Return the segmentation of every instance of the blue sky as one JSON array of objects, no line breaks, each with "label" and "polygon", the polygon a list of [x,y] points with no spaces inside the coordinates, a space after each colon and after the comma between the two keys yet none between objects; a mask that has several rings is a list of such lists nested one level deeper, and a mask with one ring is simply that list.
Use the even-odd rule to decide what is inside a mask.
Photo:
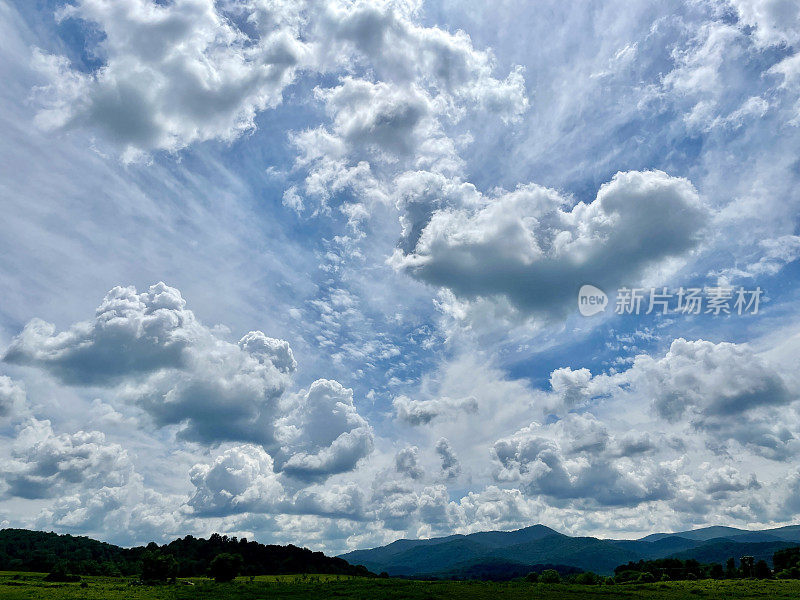
[{"label": "blue sky", "polygon": [[[520,527],[540,522],[566,532],[620,537],[711,524],[754,526],[794,523],[797,510],[798,396],[798,151],[800,147],[800,8],[789,0],[558,3],[287,2],[268,0],[84,0],[32,3],[0,1],[1,76],[0,145],[0,284],[0,441],[0,524],[84,533],[124,545],[216,531],[340,552],[408,537]],[[614,314],[615,291],[622,287],[763,289],[758,314]],[[584,283],[607,291],[611,305],[591,318],[578,313],[577,293]]]}]

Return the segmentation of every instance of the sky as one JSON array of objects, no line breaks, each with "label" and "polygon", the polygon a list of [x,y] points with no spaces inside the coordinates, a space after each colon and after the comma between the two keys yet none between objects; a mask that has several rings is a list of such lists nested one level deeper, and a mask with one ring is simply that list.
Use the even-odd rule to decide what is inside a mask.
[{"label": "sky", "polygon": [[315,0],[0,0],[0,525],[88,535],[124,546],[217,532],[338,553],[413,538],[544,524],[566,533],[621,538],[718,524],[754,528],[796,523],[800,509],[800,291],[800,186],[800,4],[793,0],[453,2]]}]

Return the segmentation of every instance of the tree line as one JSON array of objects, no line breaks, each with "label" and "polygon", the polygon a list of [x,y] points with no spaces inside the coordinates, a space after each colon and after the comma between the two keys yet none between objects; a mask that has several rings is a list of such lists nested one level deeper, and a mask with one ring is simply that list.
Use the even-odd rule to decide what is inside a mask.
[{"label": "tree line", "polygon": [[153,542],[145,546],[125,548],[84,537],[18,529],[0,529],[0,571],[29,571],[71,575],[138,576],[162,578],[164,572],[169,577],[209,576],[214,560],[221,555],[227,555],[217,561],[217,567],[223,564],[233,565],[238,573],[244,575],[270,575],[306,573],[372,576],[365,567],[352,565],[342,559],[294,546],[265,545],[248,539],[215,534],[206,539],[187,536],[160,546]]},{"label": "tree line", "polygon": [[530,582],[547,583],[567,583],[589,585],[611,585],[629,583],[647,583],[672,580],[727,579],[800,579],[800,546],[776,551],[773,555],[773,567],[764,560],[755,561],[750,555],[738,558],[730,557],[724,566],[718,563],[701,563],[694,559],[683,560],[675,558],[633,561],[616,567],[613,576],[607,577],[591,572],[584,572],[564,575],[553,569],[529,573],[525,579]]}]

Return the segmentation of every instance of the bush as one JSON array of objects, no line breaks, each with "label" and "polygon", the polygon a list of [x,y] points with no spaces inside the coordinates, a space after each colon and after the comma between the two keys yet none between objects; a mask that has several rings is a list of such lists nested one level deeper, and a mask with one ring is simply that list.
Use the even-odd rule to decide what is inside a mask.
[{"label": "bush", "polygon": [[648,572],[644,572],[639,575],[639,576],[637,581],[641,583],[651,583],[655,582],[656,578],[655,577],[652,573]]},{"label": "bush", "polygon": [[211,562],[209,568],[209,574],[218,582],[228,582],[233,580],[239,573],[243,564],[243,560],[241,556],[237,554],[221,553],[216,556]]},{"label": "bush", "polygon": [[562,580],[558,572],[552,569],[548,569],[543,571],[539,577],[539,582],[549,584],[558,583]]},{"label": "bush", "polygon": [[529,572],[526,577],[526,581],[531,583],[535,583],[539,581],[539,574],[535,572]]}]

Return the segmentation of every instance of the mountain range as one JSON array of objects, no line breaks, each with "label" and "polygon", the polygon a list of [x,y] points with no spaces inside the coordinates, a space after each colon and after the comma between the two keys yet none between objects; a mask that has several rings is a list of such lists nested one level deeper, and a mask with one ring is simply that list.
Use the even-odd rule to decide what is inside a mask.
[{"label": "mountain range", "polygon": [[756,531],[717,526],[673,533],[655,533],[636,540],[622,540],[568,536],[541,524],[513,531],[493,531],[420,540],[401,539],[382,547],[353,551],[340,556],[350,563],[363,565],[372,572],[386,572],[391,576],[445,578],[461,578],[466,574],[474,574],[478,577],[504,579],[506,574],[523,572],[556,565],[562,570],[573,568],[604,574],[611,574],[616,566],[634,561],[671,557],[685,560],[692,558],[704,563],[718,562],[723,565],[729,557],[753,556],[771,563],[772,555],[776,550],[800,545],[800,525]]}]

